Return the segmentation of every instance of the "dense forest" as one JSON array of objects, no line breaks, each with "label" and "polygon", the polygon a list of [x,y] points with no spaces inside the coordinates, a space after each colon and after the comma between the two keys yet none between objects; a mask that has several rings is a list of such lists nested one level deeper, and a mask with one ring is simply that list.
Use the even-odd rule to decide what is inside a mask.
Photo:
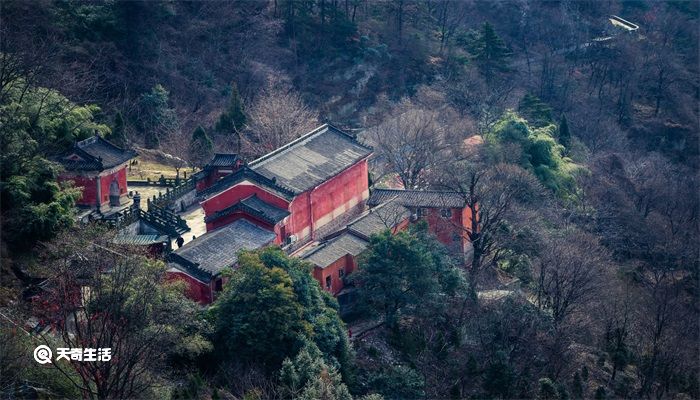
[{"label": "dense forest", "polygon": [[[0,397],[230,399],[306,398],[310,399],[575,398],[700,398],[700,226],[699,3],[695,1],[607,0],[440,0],[98,1],[0,0],[0,183],[2,220],[0,310]],[[375,149],[369,176],[374,185],[457,192],[480,215],[478,226],[468,232],[473,252],[468,262],[454,258],[418,223],[403,233],[374,235],[352,279],[358,282],[357,308],[340,318],[338,302],[311,278],[308,265],[274,247],[242,253],[221,297],[205,309],[184,298],[179,284],[162,284],[165,264],[127,246],[114,246],[110,228],[75,224],[76,189],[57,180],[61,167],[53,160],[77,141],[98,134],[124,147],[169,154],[173,168],[202,167],[215,152],[237,153],[249,161],[300,136],[324,121],[345,129]],[[49,276],[58,287],[47,301],[66,319],[75,311],[67,288],[79,281],[92,288],[82,330],[61,336],[66,343],[85,344],[108,338],[117,350],[112,363],[37,365],[30,357],[36,344],[17,327],[36,314],[23,298],[39,277]],[[632,22],[638,30],[612,23],[612,14]]]}]

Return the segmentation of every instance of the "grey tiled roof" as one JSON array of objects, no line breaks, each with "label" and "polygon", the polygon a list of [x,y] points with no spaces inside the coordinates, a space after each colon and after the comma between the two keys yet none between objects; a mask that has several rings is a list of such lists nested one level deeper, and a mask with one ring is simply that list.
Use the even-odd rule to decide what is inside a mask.
[{"label": "grey tiled roof", "polygon": [[338,173],[371,154],[372,150],[359,142],[351,136],[332,126],[325,124],[294,141],[248,164],[253,170],[270,179],[275,179],[278,184],[291,189],[297,194],[319,185]]},{"label": "grey tiled roof", "polygon": [[286,216],[291,215],[289,211],[272,205],[267,203],[260,199],[257,195],[253,195],[240,201],[241,203],[259,212],[269,218],[271,221],[278,222],[285,218]]},{"label": "grey tiled roof", "polygon": [[406,207],[393,201],[389,201],[371,209],[361,216],[346,226],[347,230],[367,239],[372,235],[394,227],[406,219],[410,218],[411,213]]},{"label": "grey tiled roof", "polygon": [[211,161],[207,165],[207,167],[228,167],[235,166],[238,160],[238,154],[222,153],[216,153]]},{"label": "grey tiled roof", "polygon": [[303,256],[305,260],[310,262],[319,267],[324,268],[336,261],[347,254],[354,256],[358,255],[365,250],[369,242],[351,233],[347,232],[327,241]]},{"label": "grey tiled roof", "polygon": [[271,179],[258,173],[247,166],[243,166],[235,172],[220,179],[212,186],[201,191],[199,195],[205,198],[212,197],[245,180],[250,180],[264,187],[282,198],[290,200],[294,197],[295,193],[292,189],[282,186],[273,178]]},{"label": "grey tiled roof", "polygon": [[388,189],[372,189],[367,204],[371,206],[375,206],[393,200],[404,206],[411,207],[438,208],[461,208],[466,205],[463,197],[459,194],[455,192],[430,191],[412,190]]},{"label": "grey tiled roof", "polygon": [[231,206],[217,212],[205,218],[205,222],[210,222],[229,215],[237,211],[245,212],[258,217],[272,224],[275,224],[283,219],[291,213],[287,210],[268,204],[256,196],[258,195],[252,195],[238,202]]},{"label": "grey tiled roof", "polygon": [[215,276],[225,268],[234,266],[237,262],[238,252],[243,249],[252,250],[263,247],[271,243],[275,237],[274,233],[259,227],[245,220],[238,220],[228,225],[207,233],[186,244],[172,253],[170,257],[170,265],[183,271],[201,280],[207,280],[204,278]]},{"label": "grey tiled roof", "polygon": [[[77,142],[69,153],[59,160],[67,170],[78,170],[99,171],[117,166],[126,162],[137,155],[134,151],[123,149],[113,144],[98,136],[93,137]],[[80,159],[75,160],[69,159],[72,154],[76,154]]]}]

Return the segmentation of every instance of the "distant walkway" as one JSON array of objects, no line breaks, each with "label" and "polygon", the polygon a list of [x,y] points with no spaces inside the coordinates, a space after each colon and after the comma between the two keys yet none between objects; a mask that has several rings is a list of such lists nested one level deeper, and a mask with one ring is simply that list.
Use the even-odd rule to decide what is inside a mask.
[{"label": "distant walkway", "polygon": [[[548,55],[551,56],[561,55],[585,49],[595,44],[598,44],[613,40],[620,34],[615,32],[613,35],[595,38],[590,40],[591,41],[579,45],[575,45],[553,51]],[[624,29],[628,32],[633,32],[639,29],[639,26],[614,15],[609,18],[611,25]],[[545,56],[541,54],[534,53],[529,59],[527,58],[511,63],[511,68],[516,68],[526,66],[529,64],[531,67],[543,61]]]},{"label": "distant walkway", "polygon": [[[184,219],[191,230],[183,235],[184,243],[192,242],[193,236],[198,237],[206,233],[206,224],[204,220],[205,214],[203,209],[199,203],[197,202],[183,212],[177,213]],[[173,250],[178,248],[173,239]]]}]

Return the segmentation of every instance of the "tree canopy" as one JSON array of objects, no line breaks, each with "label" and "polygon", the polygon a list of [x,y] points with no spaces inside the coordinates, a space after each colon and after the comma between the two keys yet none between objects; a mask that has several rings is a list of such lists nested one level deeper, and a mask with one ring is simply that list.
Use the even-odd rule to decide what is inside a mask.
[{"label": "tree canopy", "polygon": [[233,82],[230,89],[229,101],[226,108],[217,121],[215,128],[217,132],[224,134],[237,134],[242,130],[246,122],[246,116],[244,112],[243,104],[237,85]]},{"label": "tree canopy", "polygon": [[189,153],[190,161],[195,165],[202,167],[210,160],[212,159],[214,153],[213,148],[213,143],[211,139],[202,127],[198,126],[192,134],[189,146]]},{"label": "tree canopy", "polygon": [[396,327],[402,317],[427,313],[433,313],[445,306],[445,298],[464,288],[464,278],[455,267],[453,261],[447,256],[443,246],[427,233],[424,226],[418,226],[413,230],[400,232],[396,234],[386,231],[371,238],[369,247],[361,259],[358,272],[352,275],[353,281],[358,283],[358,303],[366,306],[372,311],[380,314],[390,327]]},{"label": "tree canopy", "polygon": [[232,272],[223,294],[213,306],[212,313],[216,326],[214,343],[221,357],[244,363],[255,364],[259,362],[270,371],[278,369],[284,359],[294,357],[308,340],[320,349],[329,365],[346,374],[348,370],[351,353],[346,330],[337,313],[337,304],[334,299],[324,292],[310,274],[310,266],[300,260],[288,257],[279,248],[267,248],[262,250],[240,253],[239,258],[239,268]]},{"label": "tree canopy", "polygon": [[52,238],[60,229],[72,226],[74,202],[80,197],[80,192],[66,183],[57,182],[61,166],[49,159],[69,149],[75,141],[84,139],[95,134],[104,135],[110,132],[109,127],[94,120],[101,110],[95,105],[76,105],[56,91],[45,88],[32,86],[23,79],[19,78],[8,83],[2,90],[3,101],[0,105],[0,142],[2,150],[0,157],[0,166],[3,230],[3,240],[11,245],[15,251],[27,251],[37,241]]},{"label": "tree canopy", "polygon": [[158,148],[160,140],[176,132],[179,128],[179,124],[176,112],[169,104],[169,93],[161,84],[156,84],[150,91],[142,94],[140,98],[138,106],[138,120],[139,126],[144,136],[145,146],[148,148]]},{"label": "tree canopy", "polygon": [[488,80],[494,77],[496,73],[501,73],[509,71],[509,60],[512,54],[503,39],[498,36],[493,26],[486,21],[481,27],[477,36],[473,42],[469,44],[469,49],[472,56],[480,71]]}]

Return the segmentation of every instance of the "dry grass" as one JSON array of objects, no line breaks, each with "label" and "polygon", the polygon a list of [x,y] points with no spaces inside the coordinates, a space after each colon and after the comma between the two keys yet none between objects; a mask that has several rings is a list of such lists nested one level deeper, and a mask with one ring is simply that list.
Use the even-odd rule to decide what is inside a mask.
[{"label": "dry grass", "polygon": [[[162,175],[167,178],[175,178],[177,173],[175,168],[152,160],[149,160],[141,156],[136,158],[137,163],[134,165],[130,165],[127,169],[127,179],[138,180],[145,180],[149,178],[155,180],[159,179]],[[191,169],[187,169],[187,174],[191,175]],[[181,169],[180,173],[185,172]]]}]

